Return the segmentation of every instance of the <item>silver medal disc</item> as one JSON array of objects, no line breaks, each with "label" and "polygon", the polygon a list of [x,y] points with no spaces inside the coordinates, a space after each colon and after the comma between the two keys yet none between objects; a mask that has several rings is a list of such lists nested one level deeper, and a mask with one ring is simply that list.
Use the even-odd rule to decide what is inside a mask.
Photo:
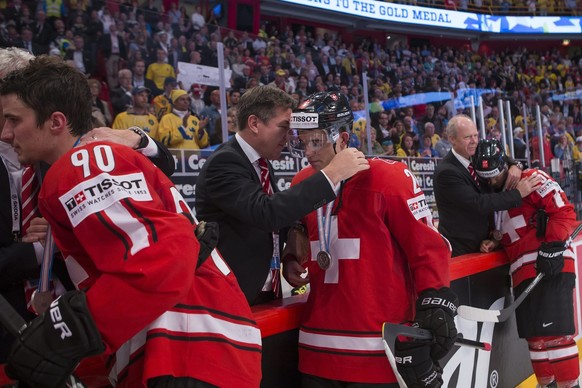
[{"label": "silver medal disc", "polygon": [[331,257],[329,253],[325,251],[320,251],[317,255],[317,262],[319,266],[322,270],[326,270],[330,267],[331,261]]},{"label": "silver medal disc", "polygon": [[32,306],[35,312],[39,315],[46,311],[52,302],[53,298],[52,292],[48,291],[43,292],[35,290],[32,296],[32,301],[31,299]]},{"label": "silver medal disc", "polygon": [[498,241],[500,241],[502,239],[503,233],[499,230],[494,230],[493,233],[493,238]]}]

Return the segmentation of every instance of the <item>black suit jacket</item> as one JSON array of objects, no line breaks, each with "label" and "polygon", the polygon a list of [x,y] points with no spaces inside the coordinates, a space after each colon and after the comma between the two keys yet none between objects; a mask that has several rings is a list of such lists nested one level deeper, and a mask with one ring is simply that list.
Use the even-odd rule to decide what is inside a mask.
[{"label": "black suit jacket", "polygon": [[[103,52],[103,54],[106,59],[110,57],[112,49],[111,41],[111,37],[109,33],[105,34],[101,37],[100,47]],[[118,35],[119,45],[119,54],[120,58],[126,59],[127,55],[125,43],[123,39]]]},{"label": "black suit jacket", "polygon": [[[16,310],[22,316],[27,320],[32,319],[35,315],[27,311],[24,290],[24,279],[38,275],[38,268],[33,243],[26,243],[16,242],[12,233],[12,219],[10,182],[5,164],[0,159],[0,293]],[[14,338],[0,326],[0,362],[4,364]]]},{"label": "black suit jacket", "polygon": [[486,182],[482,182],[478,186],[467,170],[450,151],[437,166],[434,176],[434,190],[439,216],[439,232],[450,241],[453,249],[452,257],[468,253],[479,252],[480,242],[489,237],[491,219],[494,211],[505,210],[521,205],[521,197],[517,189],[496,193],[491,191]]},{"label": "black suit jacket", "polygon": [[334,68],[329,62],[327,64],[328,68],[327,72],[325,69],[322,63],[323,62],[316,62],[315,64],[317,69],[319,73],[325,81],[325,77],[330,73],[334,75],[335,77],[336,72]]},{"label": "black suit jacket", "polygon": [[[236,138],[232,138],[212,154],[205,163],[197,180],[195,208],[198,220],[218,222],[220,235],[217,247],[233,271],[243,292],[250,304],[257,297],[268,275],[273,251],[272,231],[281,230],[312,211],[334,199],[335,195],[325,176],[320,172],[285,191],[279,192],[271,172],[271,182],[275,193],[269,197],[263,192],[259,177],[254,167],[245,155]],[[281,239],[286,236],[281,232]]]},{"label": "black suit jacket", "polygon": [[[21,279],[38,274],[38,269],[33,244],[16,242],[12,233],[12,219],[10,182],[4,162],[0,161],[0,200],[0,290],[8,285],[18,283],[21,290],[23,290],[23,284]],[[19,263],[19,265],[14,264]]]},{"label": "black suit jacket", "polygon": [[[149,79],[144,77],[144,86],[149,89],[150,89],[151,93],[150,94],[150,98],[152,99],[158,95],[163,93],[163,90],[158,89],[156,85],[153,81]],[[135,85],[135,77],[133,82],[132,80],[132,84]]]},{"label": "black suit jacket", "polygon": [[[90,50],[86,49],[84,49],[82,55],[83,53],[83,62],[85,69],[85,74],[89,75],[93,75],[95,72],[95,65],[96,61],[93,57]],[[65,54],[65,60],[73,60],[74,58],[74,50],[68,50]]]},{"label": "black suit jacket", "polygon": [[114,113],[114,118],[118,114],[127,110],[127,108],[133,104],[133,100],[131,94],[131,90],[127,91],[120,86],[115,88],[110,91],[110,98]]}]

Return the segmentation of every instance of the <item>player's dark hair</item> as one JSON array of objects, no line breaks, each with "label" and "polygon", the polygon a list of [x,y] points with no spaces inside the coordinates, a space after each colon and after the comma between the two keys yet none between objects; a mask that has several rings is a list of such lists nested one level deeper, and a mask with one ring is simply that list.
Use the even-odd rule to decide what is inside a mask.
[{"label": "player's dark hair", "polygon": [[42,55],[31,61],[29,65],[11,73],[0,83],[0,95],[14,94],[27,106],[35,112],[37,125],[40,126],[49,119],[54,112],[62,112],[67,119],[67,123],[73,136],[79,136],[92,129],[91,115],[92,111],[92,97],[86,76],[66,63],[58,57]]},{"label": "player's dark hair", "polygon": [[270,86],[259,86],[246,91],[241,97],[237,106],[238,110],[238,128],[242,131],[247,127],[247,123],[249,116],[254,115],[258,117],[262,122],[267,122],[277,114],[277,109],[294,109],[296,105],[295,101],[291,96],[280,89]]}]

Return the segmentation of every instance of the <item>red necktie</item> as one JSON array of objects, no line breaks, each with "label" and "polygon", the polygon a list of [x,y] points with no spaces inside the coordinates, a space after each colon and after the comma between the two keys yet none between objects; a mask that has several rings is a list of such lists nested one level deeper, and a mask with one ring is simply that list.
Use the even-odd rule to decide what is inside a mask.
[{"label": "red necktie", "polygon": [[[278,254],[274,255],[273,256],[271,264],[271,278],[273,291],[275,295],[275,298],[281,298],[280,269],[280,260],[278,260]],[[273,195],[273,189],[270,180],[270,176],[267,162],[264,158],[260,158],[258,162],[260,169],[260,174],[261,184],[264,192],[268,195]],[[280,248],[278,246],[274,246],[274,250],[278,250]]]},{"label": "red necktie", "polygon": [[259,158],[258,162],[260,169],[260,174],[261,182],[263,189],[264,192],[268,195],[272,195],[273,193],[269,175],[269,171],[267,161],[263,158]]},{"label": "red necktie", "polygon": [[472,178],[479,187],[479,181],[476,172],[473,167],[472,164],[469,164],[468,167],[469,172]]},{"label": "red necktie", "polygon": [[[27,230],[30,226],[31,219],[41,216],[38,210],[38,198],[40,187],[40,182],[33,168],[31,167],[26,167],[23,172],[22,179],[21,202],[21,235],[25,235]],[[38,287],[38,279],[30,279],[25,282],[25,295],[27,302],[27,307],[32,312],[36,312],[35,311],[31,304],[32,296],[35,291]],[[48,293],[52,293],[52,299],[56,299],[56,295],[54,292],[54,284],[50,280],[48,286]]]},{"label": "red necktie", "polygon": [[31,220],[39,215],[38,208],[38,195],[40,187],[40,183],[32,167],[26,167],[23,172],[22,180],[21,201],[21,235],[25,234],[30,225]]}]

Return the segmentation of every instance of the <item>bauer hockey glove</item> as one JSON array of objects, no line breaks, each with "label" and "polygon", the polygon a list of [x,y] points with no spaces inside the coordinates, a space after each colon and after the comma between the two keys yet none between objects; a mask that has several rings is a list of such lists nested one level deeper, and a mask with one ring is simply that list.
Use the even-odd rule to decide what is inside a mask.
[{"label": "bauer hockey glove", "polygon": [[53,301],[47,311],[33,320],[23,331],[12,347],[5,370],[7,375],[32,387],[61,388],[65,381],[73,372],[82,358],[101,353],[105,350],[101,337],[87,307],[85,295],[82,291],[70,291]]},{"label": "bauer hockey glove", "polygon": [[535,266],[537,273],[542,273],[547,277],[555,275],[561,272],[564,266],[564,260],[563,255],[566,249],[564,241],[556,241],[552,242],[543,242],[539,248]]},{"label": "bauer hockey glove", "polygon": [[431,331],[434,337],[434,341],[431,347],[431,357],[435,360],[439,360],[445,356],[450,350],[454,344],[457,336],[457,332],[454,320],[456,313],[458,302],[458,296],[448,288],[444,287],[438,290],[432,289],[423,290],[419,296],[416,303],[416,313],[415,320],[420,327]]},{"label": "bauer hockey glove", "polygon": [[443,383],[441,374],[441,370],[431,357],[431,344],[426,342],[408,341],[410,342],[402,342],[397,338],[395,342],[395,359],[398,372],[405,382],[408,388],[440,388]]}]

